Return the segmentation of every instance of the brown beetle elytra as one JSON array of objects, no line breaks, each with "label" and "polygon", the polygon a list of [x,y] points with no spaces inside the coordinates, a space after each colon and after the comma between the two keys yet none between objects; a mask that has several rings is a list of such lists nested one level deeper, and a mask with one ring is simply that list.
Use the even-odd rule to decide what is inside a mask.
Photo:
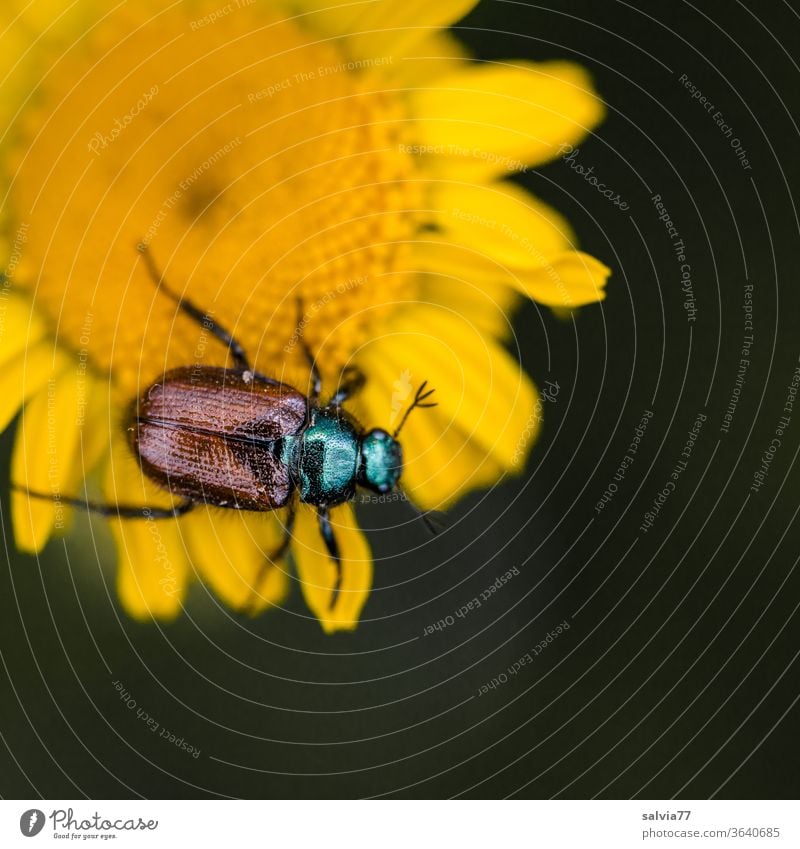
[{"label": "brown beetle elytra", "polygon": [[148,390],[135,409],[128,428],[132,448],[145,474],[173,494],[220,507],[264,511],[286,507],[292,493],[292,483],[288,468],[274,450],[275,443],[283,437],[296,436],[304,425],[307,413],[305,396],[291,388],[263,382],[223,368],[177,368]]}]

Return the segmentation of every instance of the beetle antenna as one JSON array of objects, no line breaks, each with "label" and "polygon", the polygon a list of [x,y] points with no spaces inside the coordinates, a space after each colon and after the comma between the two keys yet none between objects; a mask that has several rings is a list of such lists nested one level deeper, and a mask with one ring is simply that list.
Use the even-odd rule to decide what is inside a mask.
[{"label": "beetle antenna", "polygon": [[417,390],[414,400],[403,416],[398,426],[393,433],[393,438],[397,438],[411,413],[414,409],[421,408],[431,408],[437,406],[437,402],[433,402],[423,403],[435,392],[435,388],[425,391],[428,381],[424,381]]},{"label": "beetle antenna", "polygon": [[435,511],[418,511],[419,516],[423,522],[425,526],[432,536],[437,536],[443,529],[441,524],[435,520],[439,518],[439,514]]},{"label": "beetle antenna", "polygon": [[397,489],[402,495],[406,502],[417,516],[423,523],[431,536],[437,536],[443,529],[443,524],[441,520],[442,515],[439,511],[431,510],[424,511],[418,508],[409,498],[406,492],[398,486]]}]

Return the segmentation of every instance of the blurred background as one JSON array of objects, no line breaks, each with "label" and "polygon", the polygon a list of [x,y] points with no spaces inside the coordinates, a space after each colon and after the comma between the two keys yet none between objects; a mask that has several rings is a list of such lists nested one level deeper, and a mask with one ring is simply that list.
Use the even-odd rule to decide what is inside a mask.
[{"label": "blurred background", "polygon": [[[341,797],[382,795],[420,797],[797,797],[800,783],[794,748],[798,732],[798,605],[800,405],[792,415],[760,489],[750,489],[776,431],[800,354],[797,211],[793,195],[798,183],[798,14],[789,3],[629,3],[568,0],[532,4],[484,0],[457,30],[478,58],[573,59],[591,70],[609,117],[574,156],[518,178],[572,221],[584,249],[614,268],[606,301],[565,320],[528,305],[515,320],[521,362],[550,397],[543,402],[544,428],[526,473],[459,503],[435,540],[412,526],[403,503],[359,507],[376,555],[375,588],[357,632],[326,637],[308,612],[295,585],[286,608],[251,621],[226,612],[201,585],[193,586],[185,615],[170,625],[141,625],[126,618],[115,601],[112,548],[103,524],[80,515],[71,538],[53,541],[38,561],[14,551],[5,497],[2,512],[5,566],[0,571],[0,795],[7,797]],[[747,297],[752,302],[753,340],[743,376],[740,369]],[[11,431],[1,439],[0,480],[7,481]],[[679,232],[686,258],[679,261],[663,210]],[[620,197],[614,204],[589,181],[585,168]],[[175,736],[173,743],[150,731],[148,717]],[[702,91],[722,117],[704,109],[692,90]],[[455,615],[484,592],[481,607]],[[634,462],[620,468],[638,435]]]}]

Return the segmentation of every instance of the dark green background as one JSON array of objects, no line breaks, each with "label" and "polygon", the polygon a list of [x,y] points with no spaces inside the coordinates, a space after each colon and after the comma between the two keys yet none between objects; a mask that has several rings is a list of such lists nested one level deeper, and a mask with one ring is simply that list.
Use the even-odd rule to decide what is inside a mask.
[{"label": "dark green background", "polygon": [[[798,15],[784,2],[563,2],[532,5],[485,0],[460,31],[480,58],[573,58],[589,68],[608,106],[608,118],[578,157],[631,205],[623,213],[561,161],[519,178],[573,221],[584,248],[614,267],[607,300],[565,323],[530,305],[517,318],[521,360],[537,381],[557,380],[561,388],[525,476],[469,498],[450,514],[446,533],[429,543],[398,504],[364,510],[377,556],[376,587],[357,633],[326,638],[307,613],[296,585],[286,610],[250,622],[233,617],[197,586],[180,621],[163,627],[134,624],[111,601],[114,572],[106,555],[99,566],[88,533],[51,544],[40,561],[14,553],[4,504],[3,528],[10,565],[0,570],[0,794],[6,797],[417,796],[792,797],[798,795],[798,492],[799,406],[761,493],[747,491],[783,408],[783,397],[800,355],[797,212],[792,196],[798,177]],[[756,345],[730,434],[718,429],[737,378],[745,277],[754,284]],[[649,198],[660,193],[686,243],[698,309],[691,340],[671,244]],[[643,515],[668,477],[699,410],[709,416],[678,487],[649,534],[637,531]],[[612,503],[597,517],[594,509],[647,407],[655,412],[642,447]],[[747,151],[753,170],[744,171],[718,126],[679,82],[685,72],[719,108]],[[477,699],[474,694],[567,618],[572,627],[507,684]],[[424,627],[449,615],[515,565],[521,572],[480,608],[444,631],[423,637]],[[115,680],[159,723],[202,750],[198,760],[157,738],[118,698]],[[0,478],[6,480],[10,435],[4,436]],[[94,523],[102,553],[109,550],[102,523]]]}]

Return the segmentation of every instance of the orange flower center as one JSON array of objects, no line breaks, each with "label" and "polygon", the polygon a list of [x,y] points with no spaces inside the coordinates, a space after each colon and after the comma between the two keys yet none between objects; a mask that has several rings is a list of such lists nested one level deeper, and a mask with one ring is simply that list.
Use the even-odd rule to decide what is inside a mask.
[{"label": "orange flower center", "polygon": [[399,98],[379,92],[334,43],[304,32],[297,23],[243,4],[221,16],[218,2],[193,4],[190,20],[183,3],[157,14],[126,5],[108,15],[52,67],[28,111],[11,162],[10,206],[17,226],[25,225],[27,240],[15,274],[16,281],[31,288],[62,341],[112,373],[118,386],[130,394],[171,366],[196,362],[225,362],[225,348],[205,336],[150,279],[135,245],[144,240],[169,285],[235,332],[264,372],[285,374],[300,363],[295,340],[300,298],[304,334],[328,376],[337,372],[394,301],[414,295],[414,276],[401,273],[403,245],[417,229],[418,192],[411,159],[399,143],[404,111]]}]

